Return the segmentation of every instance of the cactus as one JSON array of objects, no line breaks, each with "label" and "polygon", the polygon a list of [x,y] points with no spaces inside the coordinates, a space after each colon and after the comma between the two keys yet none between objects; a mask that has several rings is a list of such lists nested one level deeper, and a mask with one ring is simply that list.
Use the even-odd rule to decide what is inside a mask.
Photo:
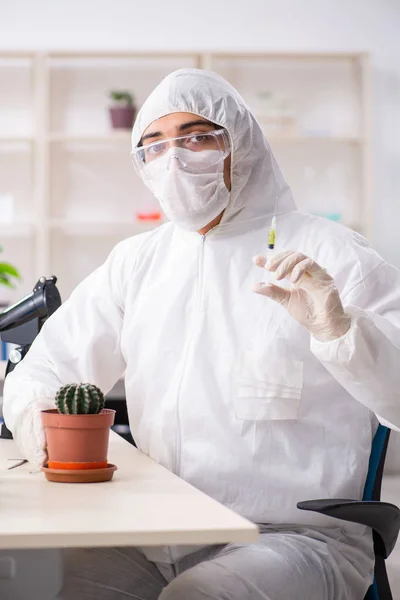
[{"label": "cactus", "polygon": [[65,414],[97,414],[103,409],[105,401],[103,393],[97,386],[87,383],[81,383],[79,384],[68,384],[61,387],[56,395],[55,401],[60,413]]}]

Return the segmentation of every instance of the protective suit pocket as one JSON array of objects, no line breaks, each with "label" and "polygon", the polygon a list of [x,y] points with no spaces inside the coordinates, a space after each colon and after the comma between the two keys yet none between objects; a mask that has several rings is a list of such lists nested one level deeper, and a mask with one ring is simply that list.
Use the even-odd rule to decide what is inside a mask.
[{"label": "protective suit pocket", "polygon": [[250,352],[246,352],[242,358],[240,371],[237,383],[237,392],[234,401],[234,410],[236,418],[243,420],[294,420],[298,419],[303,383],[303,362],[289,358],[265,358],[261,360]]}]

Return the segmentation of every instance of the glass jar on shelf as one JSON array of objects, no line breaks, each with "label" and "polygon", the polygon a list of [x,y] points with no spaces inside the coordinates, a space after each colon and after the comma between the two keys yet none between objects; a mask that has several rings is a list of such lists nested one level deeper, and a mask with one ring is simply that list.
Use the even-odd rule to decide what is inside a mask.
[{"label": "glass jar on shelf", "polygon": [[337,162],[339,163],[332,163],[319,173],[312,167],[306,166],[303,172],[303,178],[305,193],[305,202],[307,212],[337,222],[345,223],[347,215],[350,209],[348,205],[350,201],[349,176],[345,163]]}]

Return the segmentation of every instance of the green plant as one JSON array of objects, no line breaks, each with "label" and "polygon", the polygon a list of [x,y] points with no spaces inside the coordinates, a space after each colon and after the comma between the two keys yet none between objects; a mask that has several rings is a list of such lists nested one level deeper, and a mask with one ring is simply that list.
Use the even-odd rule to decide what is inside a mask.
[{"label": "green plant", "polygon": [[[19,273],[17,269],[8,263],[4,262],[0,262],[0,284],[11,288],[15,287],[13,279],[20,280],[21,278]],[[0,252],[2,252],[2,247],[0,247]]]},{"label": "green plant", "polygon": [[133,104],[133,97],[129,92],[125,91],[112,91],[111,93],[110,91],[110,96],[113,101],[119,104],[122,104],[126,106],[132,106]]},{"label": "green plant", "polygon": [[56,394],[55,402],[60,413],[65,414],[98,414],[104,407],[105,399],[101,390],[95,385],[87,383],[81,383],[79,384],[68,384],[61,387]]}]

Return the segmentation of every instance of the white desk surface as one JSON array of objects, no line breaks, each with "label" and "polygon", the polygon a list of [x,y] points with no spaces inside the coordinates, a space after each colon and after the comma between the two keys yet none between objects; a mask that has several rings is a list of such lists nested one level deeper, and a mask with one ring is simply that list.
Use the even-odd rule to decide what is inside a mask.
[{"label": "white desk surface", "polygon": [[113,546],[140,546],[186,544],[193,545],[225,543],[237,541],[251,542],[256,541],[258,534],[257,527],[202,493],[147,457],[115,433],[111,431],[109,453],[109,462],[119,466],[111,482],[86,484],[65,484],[48,482],[43,473],[30,474],[28,465],[20,466],[12,470],[6,470],[13,462],[7,459],[21,457],[12,440],[0,440],[0,549]]}]

